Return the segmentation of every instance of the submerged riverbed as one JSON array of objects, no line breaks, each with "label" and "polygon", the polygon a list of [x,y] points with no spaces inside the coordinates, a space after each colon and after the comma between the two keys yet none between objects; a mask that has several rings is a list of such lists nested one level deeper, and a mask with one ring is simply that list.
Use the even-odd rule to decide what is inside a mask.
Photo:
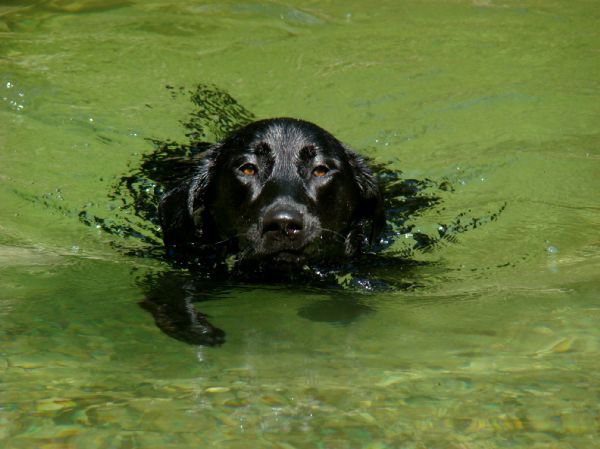
[{"label": "submerged riverbed", "polygon": [[[0,5],[0,446],[8,448],[378,448],[596,448],[600,431],[600,247],[599,10],[592,1],[382,1],[375,6],[362,2],[274,2],[54,1]],[[381,273],[408,288],[377,290],[226,282],[199,309],[228,334],[225,345],[215,348],[189,346],[165,336],[138,303],[165,277],[194,277],[165,263],[152,239],[153,228],[134,214],[126,191],[115,193],[122,179],[137,173],[144,156],[157,150],[152,141],[186,142],[186,126],[197,107],[189,99],[199,83],[217,86],[258,117],[293,116],[316,122],[368,158],[407,179],[430,180],[439,200],[410,218],[411,232],[400,233],[386,253],[407,259]],[[416,245],[415,234],[436,235],[441,224],[453,224],[455,232],[427,247]]]}]

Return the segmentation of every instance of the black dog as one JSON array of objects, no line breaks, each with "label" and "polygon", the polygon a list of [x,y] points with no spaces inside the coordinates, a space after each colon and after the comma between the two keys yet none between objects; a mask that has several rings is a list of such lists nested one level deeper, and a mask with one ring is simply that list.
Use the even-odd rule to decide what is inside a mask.
[{"label": "black dog", "polygon": [[382,194],[375,178],[363,159],[322,128],[308,122],[289,118],[279,118],[253,122],[234,132],[221,142],[211,147],[201,159],[194,174],[164,196],[159,206],[159,215],[165,244],[171,255],[214,263],[222,262],[231,255],[236,256],[238,265],[260,267],[264,271],[292,271],[307,264],[320,264],[343,260],[358,254],[364,243],[373,241],[381,231],[385,223]]}]

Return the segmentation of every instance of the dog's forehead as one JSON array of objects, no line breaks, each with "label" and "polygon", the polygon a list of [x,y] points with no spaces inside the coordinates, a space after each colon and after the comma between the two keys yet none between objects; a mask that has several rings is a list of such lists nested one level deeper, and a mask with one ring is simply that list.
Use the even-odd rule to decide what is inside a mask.
[{"label": "dog's forehead", "polygon": [[252,144],[266,143],[275,154],[283,154],[291,156],[297,155],[300,150],[306,147],[311,147],[321,154],[337,155],[340,150],[339,145],[334,145],[335,139],[325,131],[315,127],[311,127],[303,123],[299,125],[295,123],[285,122],[275,122],[267,125],[264,129],[257,133]]},{"label": "dog's forehead", "polygon": [[314,138],[296,127],[284,126],[278,124],[274,124],[269,126],[257,137],[261,140],[273,147],[301,147],[314,142]]}]

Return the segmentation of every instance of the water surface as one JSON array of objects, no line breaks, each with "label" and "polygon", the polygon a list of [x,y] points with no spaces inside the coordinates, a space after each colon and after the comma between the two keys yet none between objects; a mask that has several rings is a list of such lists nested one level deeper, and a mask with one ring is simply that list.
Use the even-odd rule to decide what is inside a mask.
[{"label": "water surface", "polygon": [[[0,9],[0,443],[6,448],[455,448],[599,448],[600,418],[600,296],[600,190],[599,9],[594,1],[381,1],[375,6],[362,2],[236,2],[76,1],[6,2]],[[186,141],[184,123],[194,110],[189,93],[198,83],[217,84],[257,117],[292,116],[316,122],[365,155],[408,178],[447,182],[454,188],[439,193],[441,202],[410,219],[415,231],[434,235],[440,224],[484,222],[422,251],[410,251],[410,260],[420,262],[387,275],[419,288],[375,291],[235,283],[222,285],[216,299],[199,305],[227,334],[227,343],[219,348],[192,347],[163,335],[139,304],[152,281],[177,271],[156,257],[152,244],[81,223],[80,212],[85,210],[120,227],[141,223],[113,192],[120,178],[136,171],[143,155],[155,150],[149,139]],[[403,253],[416,242],[407,234],[386,251]],[[502,209],[496,220],[483,219]]]}]

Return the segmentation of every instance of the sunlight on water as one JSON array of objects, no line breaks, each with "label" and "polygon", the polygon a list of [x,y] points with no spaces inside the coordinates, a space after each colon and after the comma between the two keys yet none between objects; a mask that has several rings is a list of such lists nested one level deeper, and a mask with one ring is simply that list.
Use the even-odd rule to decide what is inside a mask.
[{"label": "sunlight on water", "polygon": [[[0,446],[8,448],[373,448],[596,448],[600,432],[599,361],[600,181],[598,10],[594,2],[476,1],[378,2],[377,7],[361,2],[261,2],[73,1],[51,0],[32,3],[12,2],[0,6]],[[246,117],[295,116],[316,122],[387,170],[382,176],[396,197],[386,255],[409,258],[401,264],[368,267],[360,279],[340,274],[342,288],[226,282],[208,285],[161,260],[151,216],[138,217],[132,199],[152,197],[154,185],[142,176],[140,166],[162,143],[183,144],[198,127],[208,130],[205,140],[219,138],[223,109],[190,102],[199,84],[229,95]],[[186,293],[191,288],[203,300],[197,307],[228,335],[225,345],[215,348],[189,346],[162,334],[139,304],[150,292]],[[371,290],[360,282],[380,279],[402,288]]]}]

